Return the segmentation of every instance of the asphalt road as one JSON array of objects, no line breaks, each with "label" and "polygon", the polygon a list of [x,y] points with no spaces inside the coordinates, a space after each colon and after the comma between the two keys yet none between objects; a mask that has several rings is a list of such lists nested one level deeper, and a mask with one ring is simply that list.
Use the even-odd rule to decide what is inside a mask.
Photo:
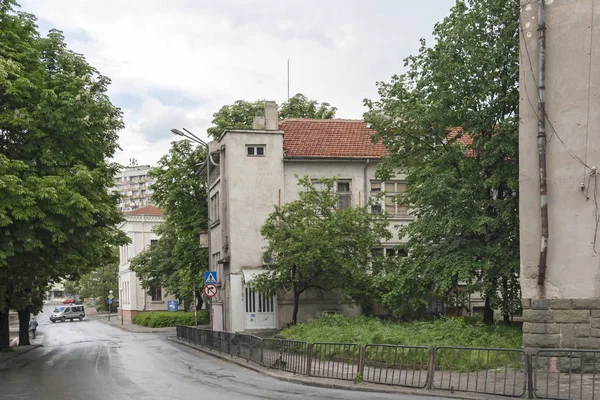
[{"label": "asphalt road", "polygon": [[8,363],[0,364],[0,398],[4,400],[15,399],[72,399],[95,400],[132,399],[208,399],[214,400],[261,399],[304,399],[308,397],[320,399],[379,399],[432,400],[433,398],[414,396],[404,396],[325,389],[283,382],[209,356],[192,349],[168,341],[165,333],[130,333],[95,320],[89,320],[51,324],[48,317],[51,307],[37,317],[40,324],[38,329],[44,333],[44,347],[35,349],[16,358]]}]

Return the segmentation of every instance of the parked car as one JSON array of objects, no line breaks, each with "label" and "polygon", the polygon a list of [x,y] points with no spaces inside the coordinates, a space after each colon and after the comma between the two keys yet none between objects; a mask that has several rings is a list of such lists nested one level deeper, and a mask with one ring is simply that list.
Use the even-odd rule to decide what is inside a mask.
[{"label": "parked car", "polygon": [[54,323],[59,320],[64,323],[67,320],[73,321],[75,319],[83,320],[85,317],[85,310],[83,305],[68,305],[66,306],[62,306],[55,308],[50,317],[50,321]]},{"label": "parked car", "polygon": [[81,299],[76,299],[75,302],[76,305],[81,305],[83,304],[83,300]]},{"label": "parked car", "polygon": [[63,304],[73,304],[75,303],[75,299],[65,299],[63,302]]}]

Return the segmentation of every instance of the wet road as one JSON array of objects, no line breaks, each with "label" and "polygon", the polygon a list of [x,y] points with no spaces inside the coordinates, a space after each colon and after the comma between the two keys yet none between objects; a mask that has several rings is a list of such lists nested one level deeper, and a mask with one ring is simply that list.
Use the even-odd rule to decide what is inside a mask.
[{"label": "wet road", "polygon": [[0,365],[0,396],[3,400],[14,399],[71,399],[94,400],[131,399],[228,399],[303,399],[307,397],[322,399],[385,399],[424,400],[433,398],[409,396],[403,396],[324,389],[283,382],[214,358],[189,348],[168,341],[165,333],[130,333],[94,320],[89,320],[52,324],[48,319],[50,308],[39,315],[40,331],[44,333],[44,347],[38,348]]}]

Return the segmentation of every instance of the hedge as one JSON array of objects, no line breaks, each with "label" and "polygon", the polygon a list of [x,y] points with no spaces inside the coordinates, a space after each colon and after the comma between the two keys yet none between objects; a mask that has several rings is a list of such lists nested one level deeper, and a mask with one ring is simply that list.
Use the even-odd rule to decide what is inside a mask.
[{"label": "hedge", "polygon": [[[138,325],[150,327],[173,327],[177,325],[193,326],[195,325],[194,312],[177,312],[155,311],[153,312],[145,312],[134,315],[133,323]],[[210,319],[208,311],[203,310],[197,311],[198,325],[205,325],[209,323]]]}]

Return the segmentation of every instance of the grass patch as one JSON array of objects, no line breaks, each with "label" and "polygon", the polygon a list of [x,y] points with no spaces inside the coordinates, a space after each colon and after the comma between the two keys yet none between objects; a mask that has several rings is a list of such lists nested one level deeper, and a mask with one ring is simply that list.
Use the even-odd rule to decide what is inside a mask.
[{"label": "grass patch", "polygon": [[[173,327],[177,325],[191,326],[195,325],[194,312],[179,312],[157,311],[152,312],[145,312],[134,315],[133,323],[138,325],[155,328],[162,327]],[[209,323],[210,319],[209,312],[205,310],[197,311],[198,325],[205,325]]]},{"label": "grass patch", "polygon": [[311,343],[320,342],[331,342],[354,343],[362,345],[371,344],[382,344],[435,347],[442,346],[514,348],[522,348],[522,332],[520,328],[501,325],[486,326],[482,323],[474,323],[468,322],[463,318],[443,318],[428,322],[408,322],[400,323],[363,317],[350,318],[340,315],[324,315],[318,319],[293,326],[281,332],[282,337]]},{"label": "grass patch", "polygon": [[[339,315],[325,315],[321,318],[291,327],[280,333],[284,338],[303,341],[311,343],[326,342],[352,343],[361,345],[376,344],[411,346],[421,346],[432,348],[444,346],[511,349],[520,349],[522,345],[522,328],[499,325],[487,326],[482,323],[473,323],[461,318],[443,318],[428,322],[411,322],[399,323],[363,317],[350,318]],[[520,368],[523,361],[521,353],[501,351],[492,351],[439,349],[436,353],[436,365],[448,370],[472,371],[485,369],[510,368]],[[415,365],[427,362],[427,350],[368,347],[366,351],[366,361],[374,364],[399,365]],[[328,360],[344,357],[357,357],[357,350],[351,350],[351,355],[347,351],[343,356],[325,346],[313,347],[313,355],[319,358]]]}]

